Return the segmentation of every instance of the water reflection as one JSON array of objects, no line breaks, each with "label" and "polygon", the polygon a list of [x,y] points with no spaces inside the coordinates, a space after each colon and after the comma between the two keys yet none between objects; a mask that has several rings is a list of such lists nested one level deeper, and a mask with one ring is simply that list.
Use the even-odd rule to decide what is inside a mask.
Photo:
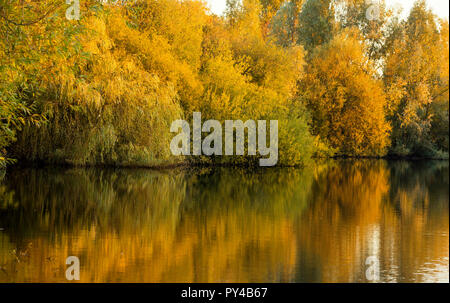
[{"label": "water reflection", "polygon": [[253,171],[234,169],[173,170],[161,172],[145,170],[49,169],[10,170],[0,183],[0,282],[65,282],[65,257],[73,255],[81,259],[81,282],[349,282],[366,282],[366,257],[375,256],[380,259],[380,281],[439,281],[448,282],[449,230],[448,193],[449,175],[448,162],[415,162],[353,161],[348,160],[315,165],[306,169],[274,169]]}]

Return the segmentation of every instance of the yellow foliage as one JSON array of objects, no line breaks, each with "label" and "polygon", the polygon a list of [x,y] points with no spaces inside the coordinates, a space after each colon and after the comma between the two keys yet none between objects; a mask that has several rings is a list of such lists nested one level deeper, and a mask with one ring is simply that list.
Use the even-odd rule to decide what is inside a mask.
[{"label": "yellow foliage", "polygon": [[299,96],[312,112],[312,127],[315,134],[319,135],[333,148],[337,149],[338,154],[348,155],[381,156],[385,154],[389,141],[390,126],[384,119],[385,98],[382,83],[374,78],[374,71],[368,58],[364,53],[363,48],[355,36],[356,34],[352,29],[338,35],[330,42],[317,50],[307,68],[305,77],[300,80]]}]

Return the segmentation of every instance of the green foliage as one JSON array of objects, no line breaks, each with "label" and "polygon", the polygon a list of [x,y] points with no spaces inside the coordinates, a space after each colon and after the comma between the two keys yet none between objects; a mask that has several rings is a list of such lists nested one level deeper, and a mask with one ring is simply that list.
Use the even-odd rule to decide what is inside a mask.
[{"label": "green foliage", "polygon": [[77,23],[69,23],[58,16],[64,14],[63,2],[53,0],[39,1],[11,1],[1,0],[0,5],[0,167],[12,162],[8,155],[6,148],[16,140],[17,133],[25,127],[38,127],[46,120],[39,111],[39,99],[43,97],[42,81],[51,75],[52,69],[66,60],[70,61],[82,53],[80,46],[75,37],[82,32],[82,27]]},{"label": "green foliage", "polygon": [[303,45],[308,52],[310,52],[316,47],[328,42],[332,39],[335,28],[335,17],[334,8],[331,0],[307,0],[302,9],[299,16],[300,21],[298,29],[298,42]]}]

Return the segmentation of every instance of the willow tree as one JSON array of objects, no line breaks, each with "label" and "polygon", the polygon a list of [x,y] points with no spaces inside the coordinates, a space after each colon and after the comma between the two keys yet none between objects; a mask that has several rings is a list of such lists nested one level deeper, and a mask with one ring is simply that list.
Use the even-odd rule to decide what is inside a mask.
[{"label": "willow tree", "polygon": [[0,167],[4,167],[6,163],[12,161],[7,155],[6,148],[16,140],[16,134],[26,125],[39,125],[44,120],[37,110],[39,98],[43,98],[43,92],[41,88],[42,79],[49,76],[52,65],[50,58],[64,59],[81,50],[76,48],[77,42],[73,38],[81,29],[76,22],[71,24],[59,16],[64,16],[66,8],[64,1],[49,0],[41,1],[14,1],[0,0]]}]

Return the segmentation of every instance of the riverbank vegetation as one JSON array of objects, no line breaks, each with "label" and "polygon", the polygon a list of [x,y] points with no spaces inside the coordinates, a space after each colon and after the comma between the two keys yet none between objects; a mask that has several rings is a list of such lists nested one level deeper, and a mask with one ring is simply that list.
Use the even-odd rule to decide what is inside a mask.
[{"label": "riverbank vegetation", "polygon": [[231,120],[279,120],[279,165],[303,165],[313,156],[400,156],[442,158],[448,157],[449,93],[448,20],[440,20],[427,9],[426,1],[418,1],[406,19],[401,19],[399,13],[380,3],[374,16],[369,14],[373,4],[360,0],[295,0],[288,2],[276,0],[228,0],[224,16],[212,15],[202,2],[169,0],[106,1],[80,0],[81,20],[67,20],[65,14],[68,6],[61,0],[27,1],[0,0],[0,167],[16,161],[82,165],[159,166],[186,162],[228,164],[256,163],[258,157],[178,158],[170,154],[171,122],[178,119],[189,119],[194,111],[202,112],[202,119]]}]

